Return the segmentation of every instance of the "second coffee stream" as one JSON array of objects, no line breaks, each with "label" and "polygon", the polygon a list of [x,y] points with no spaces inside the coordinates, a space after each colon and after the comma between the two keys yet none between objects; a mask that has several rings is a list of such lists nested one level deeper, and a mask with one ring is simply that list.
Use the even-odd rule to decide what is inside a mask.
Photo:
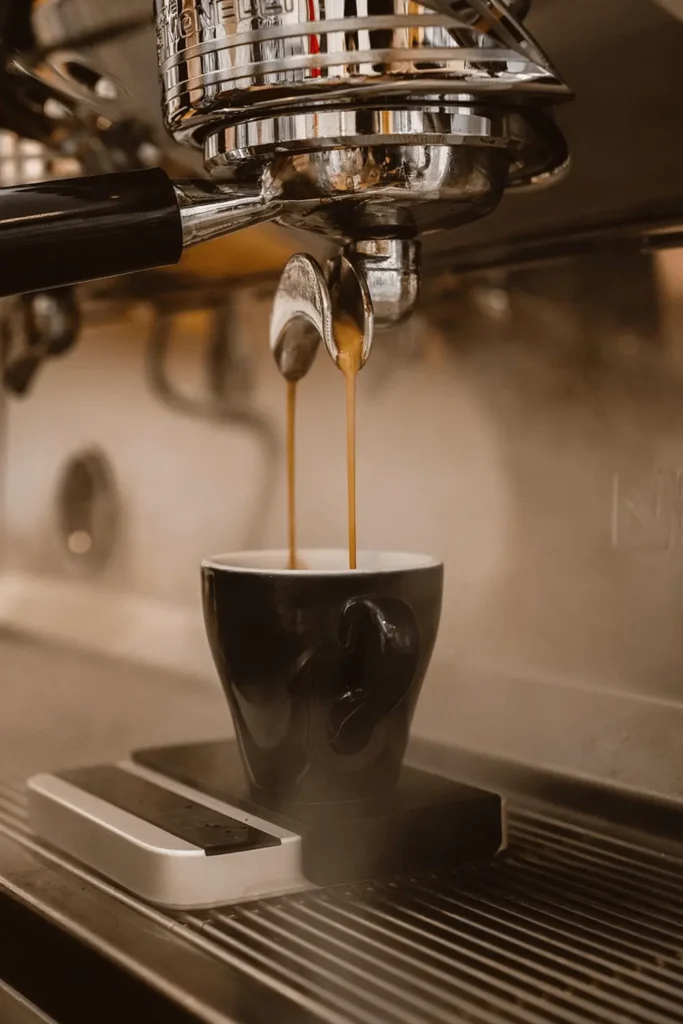
[{"label": "second coffee stream", "polygon": [[[348,546],[349,568],[357,569],[356,508],[356,389],[357,375],[362,366],[363,332],[350,318],[341,318],[333,325],[338,352],[337,365],[345,377],[346,409],[348,515]],[[287,461],[288,558],[288,569],[306,568],[300,563],[297,553],[295,484],[296,480],[296,468],[295,453],[297,381],[288,380],[286,384],[287,394],[287,422],[286,439]]]}]

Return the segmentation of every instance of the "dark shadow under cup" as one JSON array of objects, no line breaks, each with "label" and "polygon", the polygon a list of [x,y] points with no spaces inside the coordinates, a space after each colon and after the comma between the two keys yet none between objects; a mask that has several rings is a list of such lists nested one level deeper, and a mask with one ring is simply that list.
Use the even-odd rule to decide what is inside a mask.
[{"label": "dark shadow under cup", "polygon": [[300,804],[373,800],[389,794],[398,778],[407,743],[412,716],[437,635],[443,588],[443,565],[427,556],[386,552],[359,552],[357,571],[347,569],[347,551],[302,551],[305,570],[287,570],[285,551],[250,552],[212,557],[202,564],[204,618],[213,657],[229,704],[245,768],[256,799],[280,810]]}]

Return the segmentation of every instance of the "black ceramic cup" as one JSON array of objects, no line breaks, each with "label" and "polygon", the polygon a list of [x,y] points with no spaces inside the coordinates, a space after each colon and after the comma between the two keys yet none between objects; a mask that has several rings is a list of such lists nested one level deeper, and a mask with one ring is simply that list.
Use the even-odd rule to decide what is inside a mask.
[{"label": "black ceramic cup", "polygon": [[213,657],[233,716],[238,743],[254,798],[274,808],[333,801],[365,801],[388,795],[397,780],[408,739],[411,720],[437,634],[442,601],[443,565],[428,556],[387,552],[358,552],[358,569],[349,571],[347,551],[309,550],[300,553],[305,570],[287,570],[285,551],[260,551],[217,556],[202,563],[204,617]]}]

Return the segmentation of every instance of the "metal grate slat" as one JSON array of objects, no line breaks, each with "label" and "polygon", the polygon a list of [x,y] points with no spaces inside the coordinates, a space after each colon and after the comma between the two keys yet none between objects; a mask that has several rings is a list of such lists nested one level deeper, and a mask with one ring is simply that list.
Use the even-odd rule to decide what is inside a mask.
[{"label": "metal grate slat", "polygon": [[17,792],[14,788],[0,784],[0,799],[4,805],[14,813],[16,817],[24,820],[28,818],[28,813],[25,793]]},{"label": "metal grate slat", "polygon": [[[296,906],[297,911],[308,919],[334,927],[339,934],[345,936],[347,944],[354,943],[362,956],[367,949],[371,949],[373,962],[380,956],[393,965],[392,970],[402,970],[404,979],[408,972],[413,983],[418,983],[428,991],[434,1001],[451,1007],[451,1018],[454,1010],[470,1019],[493,1024],[500,1018],[488,1008],[492,1002],[491,995],[485,996],[473,986],[463,985],[448,968],[448,964],[426,955],[416,962],[409,940],[401,949],[400,942],[396,942],[390,953],[387,948],[387,936],[391,937],[391,933],[376,923],[365,921],[365,932],[359,931],[355,917],[334,904],[329,904],[317,910],[308,899],[305,905],[302,901]],[[526,1014],[525,1021],[530,1022],[536,1018]]]},{"label": "metal grate slat", "polygon": [[[287,927],[277,920],[276,914],[283,912],[276,907],[270,906],[262,909],[256,920],[250,913],[249,927],[261,929],[261,934],[279,943],[286,943],[307,959],[308,969],[312,974],[333,971],[346,987],[350,985],[359,986],[365,998],[371,997],[373,1004],[386,1013],[390,1013],[396,985],[396,976],[387,971],[386,965],[375,959],[359,957],[355,944],[334,945],[329,941],[328,929],[309,930],[308,934],[292,925],[291,918],[287,917]],[[444,1012],[439,1006],[439,999],[430,1002],[417,990],[412,978],[407,976],[402,987],[402,1013],[406,1021],[416,1022],[431,1021],[449,1024],[453,1013]]]},{"label": "metal grate slat", "polygon": [[602,886],[609,884],[611,889],[626,884],[636,893],[644,892],[656,902],[660,900],[660,905],[668,907],[672,892],[683,896],[683,877],[660,880],[651,868],[627,867],[619,862],[612,861],[599,853],[582,849],[576,843],[573,847],[568,844],[560,850],[546,847],[532,850],[528,839],[522,832],[520,842],[526,842],[528,848],[519,854],[530,860],[538,860],[542,858],[548,863],[559,866],[568,864],[573,870],[582,865],[589,879],[600,880]]},{"label": "metal grate slat", "polygon": [[3,806],[3,803],[0,799],[0,823],[1,823],[28,836],[31,834],[29,826],[25,818],[17,816],[14,809],[10,807]]},{"label": "metal grate slat", "polygon": [[[253,924],[246,926],[234,919],[223,918],[218,925],[205,923],[202,929],[203,935],[210,935],[219,944],[227,943],[235,949],[240,949],[274,974],[282,978],[289,986],[307,996],[315,995],[319,999],[321,1006],[344,1010],[349,1016],[349,1020],[375,1021],[379,1019],[390,1024],[421,1024],[421,1017],[412,1013],[403,1011],[400,1005],[393,1007],[374,993],[361,989],[349,990],[348,978],[344,973],[342,963],[318,969],[310,956],[261,934]],[[347,997],[353,993],[353,1002]]]},{"label": "metal grate slat", "polygon": [[[683,861],[636,844],[537,813],[512,812],[509,854],[489,864],[409,878],[335,887],[207,911],[182,913],[154,910],[156,917],[225,963],[226,970],[258,979],[263,988],[286,995],[294,1010],[324,1024],[677,1024],[683,1020]],[[0,782],[0,826],[33,847],[36,843],[28,830],[23,787]],[[120,899],[148,914],[153,910],[127,893]]]},{"label": "metal grate slat", "polygon": [[536,872],[532,883],[528,872],[494,866],[491,870],[490,880],[485,889],[476,891],[478,895],[495,893],[520,907],[524,913],[544,913],[557,918],[572,929],[583,929],[604,938],[605,942],[631,950],[638,955],[652,955],[666,960],[678,960],[677,947],[649,931],[642,921],[629,919],[621,913],[585,896],[580,900],[551,874],[545,877]]},{"label": "metal grate slat", "polygon": [[[450,898],[437,894],[434,899],[422,898],[418,895],[411,901],[413,905],[424,908],[426,912],[442,915],[448,920],[452,918],[471,928],[476,941],[481,941],[480,936],[485,936],[489,946],[504,943],[510,957],[515,957],[519,951],[520,962],[525,962],[557,983],[569,977],[575,978],[575,985],[590,997],[604,1001],[607,1005],[630,1009],[638,1017],[638,1007],[633,1007],[632,1000],[638,998],[646,981],[635,968],[625,968],[606,959],[588,956],[579,948],[557,942],[542,935],[540,930],[520,934],[520,930],[510,927],[504,913],[500,912],[497,919],[484,921],[469,905],[465,896],[461,899]],[[678,1008],[679,994],[675,988],[650,983],[650,1003],[662,1012],[664,1021],[672,1011]],[[642,1016],[649,1022],[655,1020],[648,1009]]]},{"label": "metal grate slat", "polygon": [[[471,1017],[481,1013],[482,1007],[477,1007],[474,1001],[466,1002],[462,997],[462,984],[459,999],[457,987],[446,971],[429,971],[425,959],[416,964],[414,957],[397,954],[396,943],[391,947],[386,943],[369,942],[358,928],[342,930],[343,940],[339,937],[339,929],[335,928],[333,916],[319,915],[315,925],[297,919],[292,907],[271,908],[292,928],[307,931],[310,936],[315,936],[317,942],[334,945],[338,949],[344,950],[347,958],[351,955],[358,961],[366,963],[372,970],[370,981],[374,984],[382,977],[384,990],[394,991],[398,982],[404,991],[409,991],[411,999],[417,1007],[416,990],[420,993],[421,1012],[425,1015],[425,1019],[452,1022],[454,1013],[466,1013]],[[302,907],[303,912],[310,911],[311,907]],[[471,988],[470,995],[475,994],[477,990]],[[531,1019],[527,1014],[526,1021]]]},{"label": "metal grate slat", "polygon": [[[562,972],[552,972],[541,964],[540,950],[536,959],[518,955],[508,949],[504,934],[484,940],[467,924],[465,928],[438,920],[434,916],[412,910],[403,894],[398,907],[388,902],[384,910],[387,921],[420,936],[424,946],[429,948],[436,943],[449,952],[450,958],[458,958],[458,968],[467,972],[477,971],[480,982],[485,981],[490,989],[497,989],[508,998],[515,993],[515,981],[519,971],[524,971],[527,983],[527,1018],[529,1009],[543,1007],[549,993],[557,995],[550,1018],[565,1021],[576,1021],[591,1004],[591,1000],[586,1002],[586,986],[577,981],[570,965]],[[617,996],[617,1009],[612,1005],[603,1006],[602,994],[597,989],[592,993],[594,1000],[593,1012],[600,1021],[620,1020],[620,1011],[624,1009]],[[557,998],[558,989],[568,988],[567,994]]]},{"label": "metal grate slat", "polygon": [[586,827],[552,818],[536,813],[525,811],[515,813],[513,828],[515,836],[520,837],[526,834],[530,835],[541,841],[558,841],[567,846],[575,840],[584,848],[602,852],[609,859],[619,858],[630,864],[637,864],[651,868],[654,867],[680,880],[683,870],[681,864],[676,856],[659,850],[636,845],[633,841],[588,829]]},{"label": "metal grate slat", "polygon": [[641,896],[626,886],[613,885],[608,877],[588,877],[579,863],[574,867],[562,861],[543,858],[540,853],[529,853],[525,852],[515,854],[514,865],[532,887],[536,879],[542,881],[550,879],[555,887],[559,887],[575,898],[579,903],[620,919],[638,931],[666,943],[683,941],[683,923],[670,913],[670,907],[665,911],[660,908],[657,899],[648,900],[647,895]]},{"label": "metal grate slat", "polygon": [[680,996],[680,990],[676,982],[678,974],[653,960],[650,966],[654,971],[655,977],[644,979],[640,966],[640,958],[632,952],[624,953],[621,944],[613,941],[609,959],[604,956],[604,948],[593,933],[588,928],[582,935],[582,926],[576,926],[570,940],[559,925],[547,911],[538,910],[534,913],[524,913],[507,904],[505,898],[487,900],[465,891],[458,894],[457,900],[421,881],[414,883],[417,891],[438,902],[455,902],[473,922],[484,921],[493,930],[502,930],[520,936],[530,950],[536,951],[541,942],[545,950],[557,950],[560,956],[573,957],[599,972],[607,970],[636,979],[639,986],[646,982],[653,991],[673,996],[677,1003]]},{"label": "metal grate slat", "polygon": [[383,915],[374,908],[376,918],[372,918],[371,909],[366,902],[362,906],[362,918],[337,904],[326,903],[327,914],[342,914],[354,922],[354,935],[360,938],[363,929],[383,935],[383,953],[389,957],[397,945],[412,953],[412,961],[415,966],[415,948],[419,946],[421,955],[418,963],[420,967],[437,962],[442,974],[450,975],[448,983],[458,992],[466,992],[470,999],[470,1014],[481,1013],[482,1008],[506,1013],[511,1020],[526,1022],[539,1021],[546,1024],[551,1020],[576,1021],[583,1018],[563,1008],[552,1009],[542,994],[530,993],[521,994],[517,988],[510,986],[493,971],[487,976],[482,970],[482,963],[467,964],[467,950],[444,940],[441,949],[428,933],[414,925],[397,929],[395,920],[389,915]]}]

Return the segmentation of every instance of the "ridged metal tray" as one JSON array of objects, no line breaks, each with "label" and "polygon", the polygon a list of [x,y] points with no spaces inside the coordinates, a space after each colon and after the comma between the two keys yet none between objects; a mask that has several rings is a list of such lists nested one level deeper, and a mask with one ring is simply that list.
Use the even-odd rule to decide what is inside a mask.
[{"label": "ridged metal tray", "polygon": [[[77,867],[79,884],[88,883],[102,894],[169,930],[189,951],[200,951],[249,986],[250,998],[210,1010],[175,990],[175,997],[203,1020],[257,1020],[260,995],[264,1020],[321,1021],[337,1024],[448,1024],[459,1021],[486,1024],[579,1024],[590,1022],[666,1024],[683,1021],[683,863],[672,856],[527,810],[513,810],[510,815],[510,851],[495,862],[442,874],[364,883],[199,912],[175,914],[151,908]],[[24,794],[21,786],[0,786],[0,831],[67,872],[74,870],[56,855],[38,851],[27,824]],[[163,978],[147,973],[147,980],[163,989]]]}]

